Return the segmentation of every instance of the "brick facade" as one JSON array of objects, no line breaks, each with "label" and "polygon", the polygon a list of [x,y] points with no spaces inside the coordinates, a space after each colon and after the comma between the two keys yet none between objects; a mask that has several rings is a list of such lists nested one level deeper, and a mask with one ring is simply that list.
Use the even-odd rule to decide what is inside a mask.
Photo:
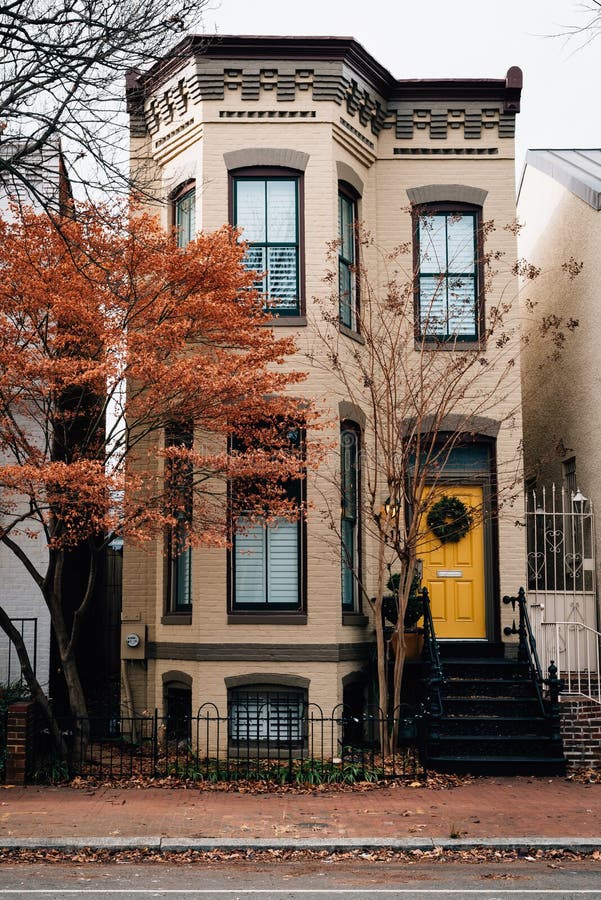
[{"label": "brick facade", "polygon": [[6,765],[5,781],[9,784],[24,784],[31,773],[35,747],[36,707],[35,701],[25,700],[12,703],[8,709],[7,720]]},{"label": "brick facade", "polygon": [[[344,38],[314,39],[232,38],[194,51],[194,38],[175,66],[160,63],[142,86],[130,84],[131,152],[133,172],[145,171],[157,193],[166,201],[156,209],[166,227],[171,225],[168,200],[180,184],[196,181],[196,229],[209,231],[220,227],[230,216],[228,177],[231,166],[268,162],[302,169],[304,188],[305,315],[277,323],[283,334],[294,335],[300,351],[288,364],[308,371],[301,391],[314,398],[322,398],[333,442],[337,441],[341,409],[349,399],[329,370],[313,329],[320,313],[319,301],[326,296],[327,245],[338,236],[338,183],[348,182],[360,193],[358,215],[383,249],[412,242],[412,218],[407,212],[412,190],[460,191],[460,197],[483,197],[483,219],[500,223],[490,240],[490,251],[510,263],[516,258],[515,234],[501,226],[515,219],[513,120],[518,107],[510,78],[493,82],[402,83],[395,80],[355,42]],[[123,619],[132,630],[146,630],[148,651],[146,661],[126,659],[123,670],[135,710],[163,708],[165,683],[179,672],[192,680],[192,711],[206,701],[227,704],[226,677],[255,673],[262,676],[301,674],[310,680],[308,698],[328,712],[342,699],[343,681],[366,666],[373,630],[366,616],[344,617],[341,610],[340,548],[319,509],[324,497],[332,508],[340,505],[331,471],[339,462],[330,460],[330,480],[311,472],[307,481],[307,615],[296,623],[238,620],[227,611],[227,560],[225,551],[200,548],[192,553],[192,616],[179,624],[164,617],[163,547],[144,553],[124,548]],[[518,314],[513,308],[508,317],[515,363],[510,385],[484,414],[496,425],[496,465],[500,483],[521,469],[521,437]],[[502,594],[515,594],[525,575],[524,531],[514,524],[522,515],[520,498],[502,506],[497,523],[498,595],[490,599],[496,621],[488,629],[501,635],[503,626],[511,623],[511,610],[499,604]],[[487,287],[486,309],[513,300],[515,294],[505,277]],[[363,557],[374,582],[376,549],[364,538]],[[352,360],[353,340],[341,334],[340,353]],[[313,365],[307,362],[310,352],[323,356]],[[498,376],[490,365],[489,388]],[[373,250],[370,265],[378,267]]]},{"label": "brick facade", "polygon": [[601,706],[597,703],[584,697],[571,696],[562,698],[560,705],[561,731],[568,769],[584,769],[597,770],[601,769]]}]

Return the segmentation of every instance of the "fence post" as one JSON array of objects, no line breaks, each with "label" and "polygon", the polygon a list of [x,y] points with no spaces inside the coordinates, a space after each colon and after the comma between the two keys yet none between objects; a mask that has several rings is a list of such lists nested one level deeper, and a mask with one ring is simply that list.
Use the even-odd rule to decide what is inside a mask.
[{"label": "fence post", "polygon": [[564,684],[557,674],[558,670],[552,659],[548,669],[548,676],[546,683],[549,689],[550,709],[552,736],[554,740],[561,740],[561,724],[559,706],[559,694]]},{"label": "fence post", "polygon": [[16,701],[8,707],[7,716],[6,765],[6,783],[24,785],[27,777],[30,772],[34,749],[33,744],[35,732],[36,705],[33,700]]},{"label": "fence post", "polygon": [[153,722],[152,742],[153,764],[153,769],[154,775],[158,775],[158,726],[158,708],[155,708]]}]

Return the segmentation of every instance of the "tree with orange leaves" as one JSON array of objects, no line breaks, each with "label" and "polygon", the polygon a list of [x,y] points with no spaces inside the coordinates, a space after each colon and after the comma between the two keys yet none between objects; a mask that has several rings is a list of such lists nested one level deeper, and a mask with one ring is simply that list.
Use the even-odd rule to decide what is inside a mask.
[{"label": "tree with orange leaves", "polygon": [[[296,347],[290,338],[275,338],[244,260],[245,247],[230,227],[194,239],[183,249],[153,218],[85,206],[59,222],[26,210],[0,225],[0,542],[18,558],[47,603],[74,718],[85,722],[87,707],[75,656],[84,616],[93,602],[99,556],[117,535],[140,544],[176,532],[179,552],[201,543],[222,547],[228,540],[228,521],[236,521],[236,509],[246,516],[297,516],[299,512],[286,497],[286,481],[301,477],[306,461],[306,446],[292,446],[286,434],[315,420],[315,413],[307,402],[300,406],[290,390],[305,376],[282,365]],[[25,680],[47,719],[58,748],[62,739],[43,691],[35,677],[23,640],[0,605],[0,624],[16,646]],[[85,584],[72,609],[64,608],[70,550],[85,547],[87,564]],[[47,547],[47,567],[41,572],[28,551],[29,540]],[[165,434],[193,428],[193,440],[165,441]],[[228,498],[227,484],[237,484]]]}]

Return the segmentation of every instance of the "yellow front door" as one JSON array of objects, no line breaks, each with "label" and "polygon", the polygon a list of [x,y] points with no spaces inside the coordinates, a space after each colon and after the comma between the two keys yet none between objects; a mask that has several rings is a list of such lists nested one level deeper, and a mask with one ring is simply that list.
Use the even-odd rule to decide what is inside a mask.
[{"label": "yellow front door", "polygon": [[444,496],[456,496],[469,508],[474,510],[473,525],[468,534],[455,543],[451,542],[441,543],[429,529],[418,549],[418,555],[423,561],[423,586],[428,588],[437,638],[466,639],[486,638],[484,547],[484,533],[482,521],[482,508],[483,494],[481,486],[444,486],[432,491],[432,503]]}]

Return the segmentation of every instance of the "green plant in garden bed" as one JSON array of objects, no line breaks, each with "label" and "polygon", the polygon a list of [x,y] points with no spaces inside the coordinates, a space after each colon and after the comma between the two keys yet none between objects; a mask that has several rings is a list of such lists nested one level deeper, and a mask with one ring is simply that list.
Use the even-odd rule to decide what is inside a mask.
[{"label": "green plant in garden bed", "polygon": [[59,784],[69,782],[70,776],[68,765],[64,760],[60,760],[54,757],[48,757],[40,762],[32,774],[32,781],[37,784]]}]

